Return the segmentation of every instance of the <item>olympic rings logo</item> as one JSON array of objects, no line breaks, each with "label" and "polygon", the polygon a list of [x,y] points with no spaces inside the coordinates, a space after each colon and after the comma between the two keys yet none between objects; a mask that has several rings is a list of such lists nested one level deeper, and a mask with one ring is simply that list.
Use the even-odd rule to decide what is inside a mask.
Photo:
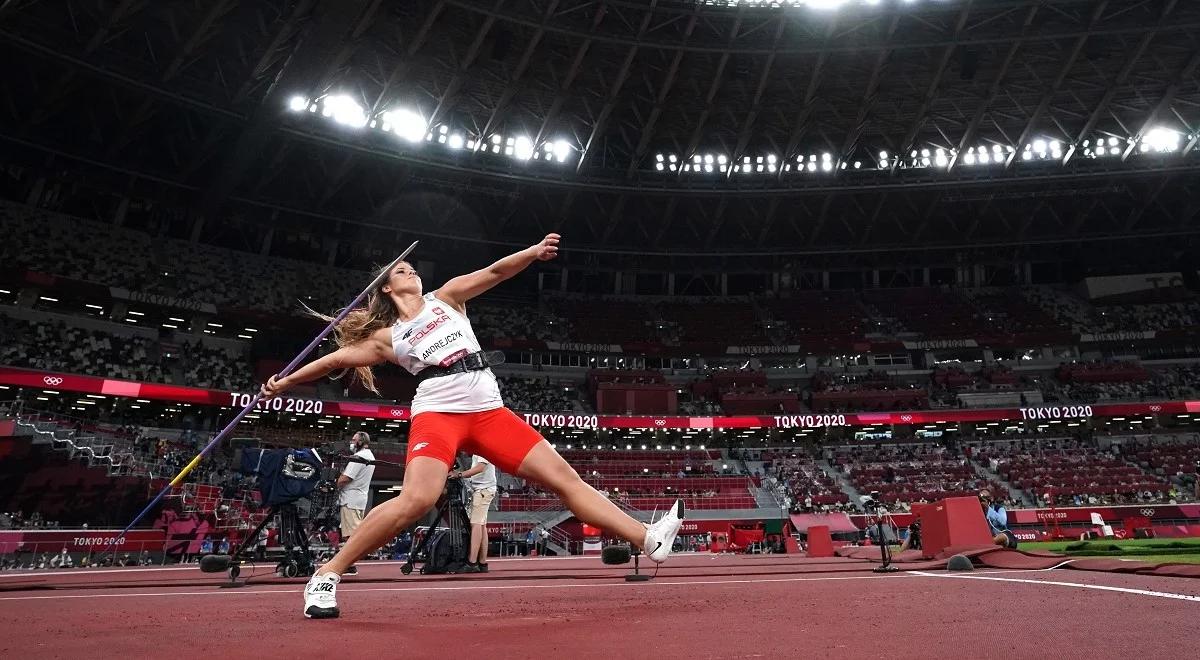
[{"label": "olympic rings logo", "polygon": [[64,382],[64,378],[53,376],[46,376],[43,380],[46,385],[52,386],[56,386],[60,385]]},{"label": "olympic rings logo", "polygon": [[1143,516],[1150,517],[1154,516],[1157,510],[1150,508],[1144,508],[1139,511]]},{"label": "olympic rings logo", "polygon": [[664,419],[654,419],[654,424],[661,427],[666,425],[666,420]]},{"label": "olympic rings logo", "polygon": [[901,422],[911,422],[913,418],[912,414],[910,415],[905,414],[907,415],[901,415],[900,418]]},{"label": "olympic rings logo", "polygon": [[390,412],[391,416],[396,417],[404,417],[405,413],[404,409],[391,409]]},{"label": "olympic rings logo", "polygon": [[1162,406],[1160,405],[1152,405],[1148,407],[1151,412],[1161,412],[1162,410]]}]

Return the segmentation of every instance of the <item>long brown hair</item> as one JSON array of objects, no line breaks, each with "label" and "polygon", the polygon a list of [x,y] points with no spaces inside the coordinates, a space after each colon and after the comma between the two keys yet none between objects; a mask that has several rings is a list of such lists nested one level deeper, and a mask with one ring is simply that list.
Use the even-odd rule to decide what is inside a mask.
[{"label": "long brown hair", "polygon": [[[383,290],[390,278],[390,271],[379,287],[368,294],[366,305],[351,310],[342,321],[337,324],[334,331],[335,340],[339,348],[355,345],[368,339],[381,328],[390,327],[398,321],[399,315],[391,299]],[[368,367],[355,367],[355,378],[368,390],[380,395],[372,369]],[[335,317],[317,312],[306,306],[309,313],[328,322],[333,321]],[[377,274],[391,268],[391,264],[377,270]]]}]

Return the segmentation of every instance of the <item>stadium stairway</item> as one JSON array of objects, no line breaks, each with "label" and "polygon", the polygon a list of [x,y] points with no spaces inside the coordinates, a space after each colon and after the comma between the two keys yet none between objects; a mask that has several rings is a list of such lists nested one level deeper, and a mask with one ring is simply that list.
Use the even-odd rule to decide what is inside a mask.
[{"label": "stadium stairway", "polygon": [[1003,479],[1001,475],[993,471],[985,465],[972,459],[969,462],[974,466],[976,473],[991,482],[998,483],[1008,490],[1011,496],[1018,498],[1024,506],[1034,508],[1038,506],[1036,500],[1027,492],[1018,488],[1007,480]]},{"label": "stadium stairway", "polygon": [[16,415],[15,419],[16,427],[16,436],[30,436],[33,444],[49,444],[54,450],[69,452],[71,458],[83,460],[89,467],[104,467],[109,476],[147,476],[148,472],[132,450],[116,439],[98,435],[87,435],[79,434],[52,421],[36,421]]},{"label": "stadium stairway", "polygon": [[851,504],[858,507],[861,500],[861,495],[846,476],[846,475],[839,470],[835,469],[829,461],[824,459],[817,461],[817,465],[829,475],[833,475],[836,480],[839,487],[850,499]]}]

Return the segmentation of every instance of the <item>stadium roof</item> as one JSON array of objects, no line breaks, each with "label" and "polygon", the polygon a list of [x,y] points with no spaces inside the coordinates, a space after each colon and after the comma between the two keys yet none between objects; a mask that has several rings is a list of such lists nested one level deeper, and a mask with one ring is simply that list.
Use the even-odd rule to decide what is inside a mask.
[{"label": "stadium roof", "polygon": [[593,251],[678,254],[826,253],[1180,237],[1198,232],[1200,150],[1200,3],[1183,0],[740,0],[427,0],[307,0],[179,2],[11,0],[0,4],[0,48],[7,66],[0,138],[30,164],[69,163],[119,187],[168,187],[183,192],[211,213],[239,204],[270,208],[279,222],[308,223],[321,232],[333,220],[502,244],[556,229]]}]

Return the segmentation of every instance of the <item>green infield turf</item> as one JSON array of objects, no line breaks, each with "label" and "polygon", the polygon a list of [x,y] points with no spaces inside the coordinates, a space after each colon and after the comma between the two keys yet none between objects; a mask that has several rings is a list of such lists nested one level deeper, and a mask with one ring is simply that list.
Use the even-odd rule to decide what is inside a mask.
[{"label": "green infield turf", "polygon": [[1074,557],[1104,557],[1128,559],[1156,563],[1200,563],[1200,539],[1139,539],[1135,540],[1118,540],[1039,542],[1022,543],[1020,547],[1026,550],[1043,550],[1062,553]]}]

